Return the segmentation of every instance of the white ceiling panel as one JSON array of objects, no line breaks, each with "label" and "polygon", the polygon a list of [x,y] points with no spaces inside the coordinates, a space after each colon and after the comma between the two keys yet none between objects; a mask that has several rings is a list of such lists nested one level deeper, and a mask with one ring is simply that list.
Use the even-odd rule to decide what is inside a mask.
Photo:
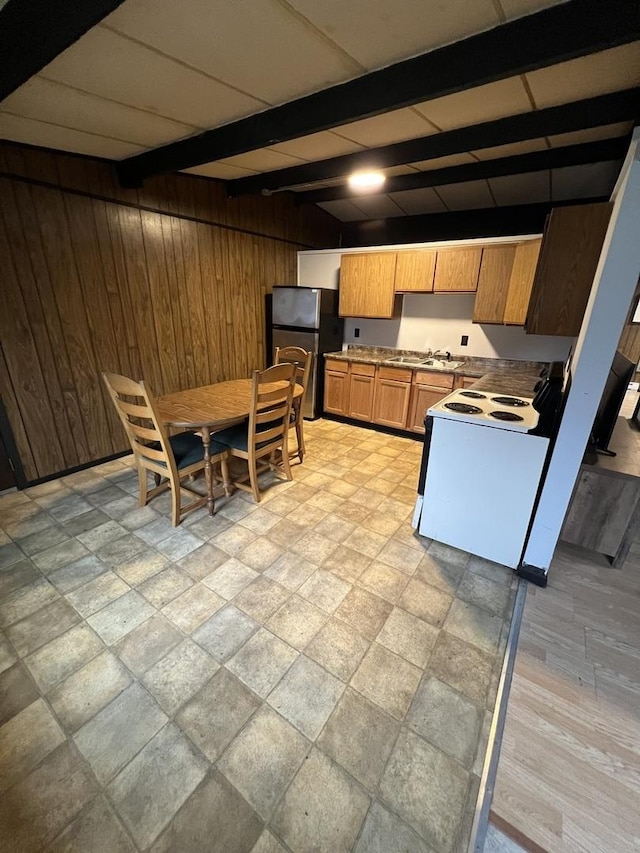
[{"label": "white ceiling panel", "polygon": [[134,143],[146,147],[153,147],[194,133],[193,127],[94,96],[36,76],[3,101],[2,107],[5,111],[26,117]]},{"label": "white ceiling panel", "polygon": [[548,171],[493,178],[488,180],[497,205],[502,206],[548,202],[550,198],[550,176]]},{"label": "white ceiling panel", "polygon": [[214,162],[182,170],[185,172],[197,175],[214,178],[222,180],[232,180],[258,174],[256,171],[235,166],[226,165],[219,162]]},{"label": "white ceiling panel", "polygon": [[494,207],[495,205],[486,181],[481,180],[443,186],[435,188],[449,210],[462,210]]},{"label": "white ceiling panel", "polygon": [[472,3],[441,0],[404,0],[394,3],[384,0],[321,0],[286,0],[297,10],[368,70],[375,69],[461,39],[499,24],[500,18],[491,0],[476,0]]},{"label": "white ceiling panel", "polygon": [[518,18],[567,1],[565,0],[497,0],[504,13],[507,20]]},{"label": "white ceiling panel", "polygon": [[141,152],[143,148],[132,143],[119,141],[22,117],[0,112],[0,138],[33,145],[117,160]]},{"label": "white ceiling panel", "polygon": [[403,209],[396,204],[388,195],[382,194],[377,194],[372,196],[362,196],[354,197],[352,201],[363,213],[364,217],[376,219],[399,216],[405,215]]},{"label": "white ceiling panel", "polygon": [[106,19],[106,24],[222,81],[270,104],[278,104],[358,75],[361,71],[357,64],[316,32],[276,0],[179,0],[128,0]]},{"label": "white ceiling panel", "polygon": [[490,160],[547,150],[548,146],[544,138],[528,140],[520,142],[478,150],[471,153],[479,160]]},{"label": "white ceiling panel", "polygon": [[430,135],[437,130],[419,114],[412,109],[406,108],[337,127],[334,132],[367,147],[375,147],[389,144],[407,139]]},{"label": "white ceiling panel", "polygon": [[497,119],[531,110],[531,104],[520,76],[506,79],[419,104],[415,108],[437,126],[443,130],[448,130]]},{"label": "white ceiling panel", "polygon": [[418,171],[430,171],[436,169],[447,168],[455,166],[468,164],[476,162],[475,158],[468,153],[457,154],[420,161],[412,164]]},{"label": "white ceiling panel", "polygon": [[539,109],[640,85],[640,40],[630,44],[580,58],[528,73],[526,77],[536,104]]},{"label": "white ceiling panel", "polygon": [[295,157],[308,161],[320,160],[352,153],[362,150],[362,146],[355,142],[328,131],[324,131],[300,138],[280,143],[270,146],[271,150]]},{"label": "white ceiling panel", "polygon": [[322,202],[318,206],[325,210],[338,219],[342,221],[355,221],[367,218],[360,209],[355,206],[351,201],[344,199],[326,202]]},{"label": "white ceiling panel", "polygon": [[620,136],[624,136],[630,132],[633,126],[633,122],[624,122],[568,133],[551,136],[547,139],[552,147],[560,147],[570,145],[579,144],[606,139]]},{"label": "white ceiling panel", "polygon": [[551,178],[552,194],[552,200],[556,201],[565,199],[607,196],[611,193],[619,172],[619,164],[611,163],[596,163],[553,170]]},{"label": "white ceiling panel", "polygon": [[146,111],[202,128],[212,127],[256,111],[263,108],[263,103],[238,92],[151,50],[97,25],[43,69],[43,76]]},{"label": "white ceiling panel", "polygon": [[223,164],[233,166],[238,166],[244,169],[249,169],[259,172],[265,172],[288,167],[301,165],[304,161],[268,148],[262,148],[217,161]]},{"label": "white ceiling panel", "polygon": [[428,213],[437,213],[446,212],[447,209],[433,188],[419,188],[421,189],[403,191],[391,193],[390,196],[405,212],[408,215]]}]

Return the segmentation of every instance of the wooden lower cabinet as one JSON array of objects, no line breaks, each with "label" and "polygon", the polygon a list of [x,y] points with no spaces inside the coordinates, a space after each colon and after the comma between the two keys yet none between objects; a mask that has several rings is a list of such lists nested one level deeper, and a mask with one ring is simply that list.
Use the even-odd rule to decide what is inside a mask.
[{"label": "wooden lower cabinet", "polygon": [[375,379],[374,375],[363,375],[359,373],[351,373],[350,380],[349,416],[355,419],[363,420],[371,422],[373,418],[373,410],[375,386]]},{"label": "wooden lower cabinet", "polygon": [[450,393],[448,389],[423,385],[414,384],[411,390],[411,397],[407,429],[413,432],[424,433],[424,422],[426,411]]},{"label": "wooden lower cabinet", "polygon": [[[416,371],[402,367],[379,366],[335,360],[327,360],[325,374],[324,410],[328,413],[402,430],[424,434],[424,418],[427,409],[449,394],[454,385],[454,375],[428,371]],[[470,378],[469,383],[477,381]]]},{"label": "wooden lower cabinet", "polygon": [[350,377],[348,372],[340,372],[326,369],[325,374],[324,405],[324,410],[329,413],[345,416],[349,416],[349,403]]},{"label": "wooden lower cabinet", "polygon": [[411,386],[408,382],[398,381],[376,377],[373,419],[374,423],[399,429],[406,429],[406,424],[411,390]]}]

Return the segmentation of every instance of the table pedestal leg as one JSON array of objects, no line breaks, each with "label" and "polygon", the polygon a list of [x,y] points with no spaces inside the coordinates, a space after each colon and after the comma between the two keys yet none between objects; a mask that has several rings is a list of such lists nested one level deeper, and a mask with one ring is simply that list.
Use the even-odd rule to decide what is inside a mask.
[{"label": "table pedestal leg", "polygon": [[210,431],[206,428],[202,430],[202,437],[204,452],[204,469],[206,485],[208,510],[210,517],[214,515],[213,481],[210,452]]}]

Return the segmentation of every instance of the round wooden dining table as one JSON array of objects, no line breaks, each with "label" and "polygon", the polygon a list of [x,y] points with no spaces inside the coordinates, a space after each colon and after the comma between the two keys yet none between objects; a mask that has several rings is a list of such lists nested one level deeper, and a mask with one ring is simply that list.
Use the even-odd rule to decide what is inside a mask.
[{"label": "round wooden dining table", "polygon": [[[210,448],[211,434],[245,421],[250,415],[253,380],[248,378],[227,381],[177,392],[156,398],[156,405],[159,417],[167,428],[189,430],[199,433],[202,439],[204,451],[204,468],[207,492],[207,502],[210,516],[214,514],[213,474],[211,463]],[[294,399],[300,397],[304,390],[297,383],[294,387]],[[284,382],[272,383],[274,389],[286,386]]]}]

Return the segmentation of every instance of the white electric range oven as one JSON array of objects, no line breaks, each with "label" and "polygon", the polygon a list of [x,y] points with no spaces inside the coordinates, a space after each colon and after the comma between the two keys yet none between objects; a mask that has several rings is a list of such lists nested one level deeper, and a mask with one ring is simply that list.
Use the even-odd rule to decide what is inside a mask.
[{"label": "white electric range oven", "polygon": [[460,389],[453,392],[427,411],[425,446],[414,524],[420,534],[513,568],[519,565],[549,446],[549,438],[532,433],[538,425],[539,416],[531,398],[493,392]]}]

